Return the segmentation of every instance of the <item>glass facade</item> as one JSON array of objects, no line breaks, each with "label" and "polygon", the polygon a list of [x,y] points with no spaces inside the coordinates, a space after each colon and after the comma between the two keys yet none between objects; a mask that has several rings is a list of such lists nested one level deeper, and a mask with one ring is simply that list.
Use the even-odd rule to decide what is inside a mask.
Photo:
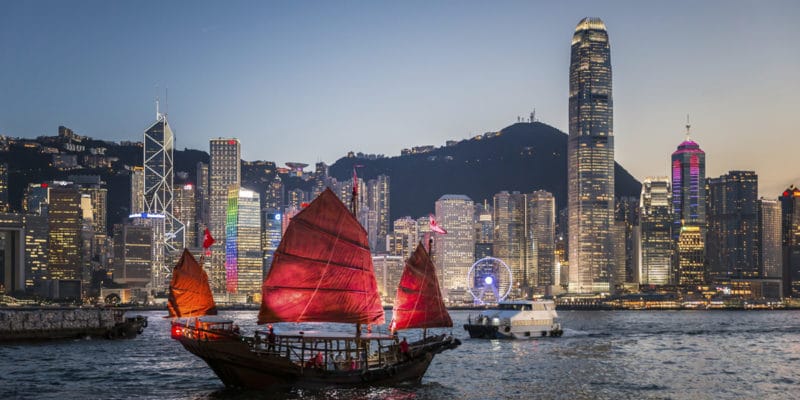
[{"label": "glass facade", "polygon": [[144,201],[144,212],[160,214],[165,216],[164,225],[165,233],[164,238],[166,251],[179,251],[185,247],[184,236],[184,225],[174,217],[173,208],[173,180],[174,176],[173,161],[174,135],[164,115],[159,114],[157,122],[144,132],[144,185],[143,189]]},{"label": "glass facade", "polygon": [[547,287],[555,284],[554,270],[555,264],[555,199],[550,192],[540,190],[528,195],[528,226],[530,247],[529,256],[532,260],[528,263],[530,273],[529,282],[532,286]]},{"label": "glass facade", "polygon": [[640,284],[651,285],[667,285],[672,283],[672,246],[673,242],[671,233],[672,221],[670,200],[669,179],[664,177],[646,178],[643,183],[640,205],[641,251],[641,271]]},{"label": "glass facade", "polygon": [[678,284],[686,288],[690,287],[694,288],[706,283],[704,259],[705,245],[705,241],[700,227],[688,225],[681,228],[678,237],[677,247],[678,261],[678,269],[677,273]]},{"label": "glass facade", "polygon": [[437,223],[447,231],[445,235],[435,234],[433,255],[437,267],[442,278],[440,282],[444,290],[448,290],[467,287],[467,276],[474,259],[474,203],[469,197],[462,195],[444,195],[437,200],[435,204],[436,217]]},{"label": "glass facade", "polygon": [[599,18],[585,18],[577,25],[572,41],[569,80],[568,198],[569,266],[569,291],[578,293],[609,292],[615,263],[613,226],[614,216],[614,158],[612,76],[609,39],[604,23]]},{"label": "glass facade", "polygon": [[764,278],[782,278],[781,218],[781,208],[778,200],[771,200],[763,198],[759,200],[759,232],[758,236],[759,246],[759,264]]},{"label": "glass facade", "polygon": [[688,139],[681,143],[671,157],[673,228],[673,236],[676,240],[682,225],[698,226],[705,233],[706,215],[705,154],[697,143]]},{"label": "glass facade", "polygon": [[258,194],[252,191],[232,186],[229,190],[226,227],[225,254],[226,285],[227,293],[246,296],[249,302],[260,302],[261,286],[263,279],[263,258],[261,238],[261,225],[260,198]]},{"label": "glass facade", "polygon": [[[516,297],[522,295],[522,291],[529,287],[528,270],[527,265],[528,259],[527,252],[528,248],[527,239],[527,200],[525,195],[518,192],[511,192],[503,191],[494,195],[493,213],[494,231],[493,251],[495,257],[504,261],[511,271],[513,288],[509,296]],[[501,282],[500,292],[505,292],[507,288],[506,282]]]},{"label": "glass facade", "polygon": [[710,279],[753,278],[760,276],[757,247],[758,219],[758,177],[754,171],[730,171],[728,174],[709,180],[707,251]]}]

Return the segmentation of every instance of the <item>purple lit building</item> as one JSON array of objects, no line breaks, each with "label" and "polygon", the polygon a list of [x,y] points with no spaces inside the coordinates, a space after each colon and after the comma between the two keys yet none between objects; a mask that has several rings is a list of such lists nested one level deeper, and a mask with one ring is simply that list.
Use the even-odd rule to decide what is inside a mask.
[{"label": "purple lit building", "polygon": [[698,226],[705,232],[706,218],[705,202],[706,198],[705,175],[705,152],[700,149],[699,145],[688,137],[688,124],[687,127],[687,138],[678,147],[671,157],[673,224],[673,235],[676,240],[681,227],[685,225]]}]

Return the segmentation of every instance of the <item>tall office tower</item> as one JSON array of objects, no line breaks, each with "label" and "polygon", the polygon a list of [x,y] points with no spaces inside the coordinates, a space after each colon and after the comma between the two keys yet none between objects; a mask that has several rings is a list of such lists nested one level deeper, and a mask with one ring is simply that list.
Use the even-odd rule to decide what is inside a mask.
[{"label": "tall office tower", "polygon": [[49,194],[48,215],[49,228],[48,247],[48,267],[49,279],[58,280],[81,280],[83,276],[81,254],[81,240],[82,222],[81,195],[77,188],[65,182],[51,183],[48,187]]},{"label": "tall office tower", "polygon": [[129,221],[131,225],[147,227],[152,233],[151,261],[150,265],[151,269],[149,274],[150,280],[146,287],[152,292],[158,294],[166,293],[169,284],[168,275],[164,273],[165,257],[165,241],[164,236],[165,234],[163,221],[165,217],[160,214],[152,214],[144,212],[136,214],[129,214]]},{"label": "tall office tower", "polygon": [[390,223],[390,178],[386,175],[379,175],[368,182],[369,199],[369,208],[376,212],[377,217],[376,226],[376,235],[377,239],[374,245],[373,249],[377,248],[382,249],[386,247],[385,238],[389,231]]},{"label": "tall office tower", "polygon": [[[523,296],[530,286],[529,273],[527,266],[527,220],[526,216],[527,206],[526,196],[517,192],[502,191],[494,195],[493,209],[494,213],[493,217],[494,227],[493,245],[494,257],[498,258],[505,262],[511,271],[512,279],[512,289],[509,295],[515,297]],[[505,292],[508,287],[501,287],[501,292]],[[505,286],[505,281],[500,283]]]},{"label": "tall office tower", "polygon": [[768,278],[782,278],[782,243],[781,238],[782,232],[781,207],[779,201],[762,198],[758,201],[758,208],[759,212],[758,219],[759,223],[758,242],[758,253],[759,259],[758,264],[761,269],[761,276]]},{"label": "tall office tower", "polygon": [[226,274],[226,286],[228,294],[236,294],[239,302],[260,302],[261,286],[263,279],[263,260],[261,230],[260,196],[255,192],[245,189],[231,187],[229,191],[226,228],[226,260],[225,264]]},{"label": "tall office tower", "polygon": [[26,189],[23,199],[23,209],[26,214],[47,215],[49,199],[49,183],[43,183],[39,184],[35,183],[30,183]]},{"label": "tall office tower", "polygon": [[613,228],[614,248],[615,261],[613,270],[611,286],[616,291],[623,288],[627,278],[626,269],[626,261],[630,254],[627,253],[628,245],[627,224],[623,221],[619,221],[615,220]]},{"label": "tall office tower", "polygon": [[672,267],[673,245],[671,228],[672,224],[669,179],[665,177],[649,177],[644,180],[642,187],[640,206],[641,250],[641,271],[640,284],[649,285],[668,285],[672,283]]},{"label": "tall office tower", "polygon": [[687,289],[696,290],[698,286],[704,285],[707,282],[704,262],[705,242],[701,227],[690,225],[686,225],[680,228],[677,244],[677,284]]},{"label": "tall office tower", "polygon": [[262,240],[261,238],[263,256],[262,271],[263,278],[267,276],[271,267],[274,254],[280,242],[282,235],[282,215],[279,210],[272,208],[267,208],[262,211]]},{"label": "tall office tower", "polygon": [[529,265],[532,273],[529,279],[532,286],[545,287],[554,285],[555,253],[555,199],[551,193],[540,189],[528,195],[528,234],[530,239],[529,254],[530,261]]},{"label": "tall office tower", "polygon": [[17,213],[0,213],[0,286],[5,293],[22,292],[26,291],[24,253],[24,215]]},{"label": "tall office tower", "polygon": [[228,138],[210,139],[209,189],[209,212],[208,229],[217,242],[211,247],[212,253],[210,263],[207,259],[206,266],[212,291],[217,294],[226,292],[225,248],[226,228],[226,218],[228,199],[228,191],[230,187],[240,188],[241,184],[241,146],[238,139]]},{"label": "tall office tower", "polygon": [[435,234],[433,256],[442,277],[440,281],[444,291],[467,287],[467,276],[474,259],[474,203],[469,197],[462,195],[446,194],[439,198],[435,204],[436,222],[448,232],[443,235]]},{"label": "tall office tower", "polygon": [[108,189],[99,185],[83,186],[83,184],[80,190],[82,194],[89,196],[91,205],[92,215],[92,227],[95,234],[106,236],[107,232],[107,205]]},{"label": "tall office tower", "polygon": [[223,239],[217,241],[216,246],[224,249],[225,226],[228,197],[228,191],[231,186],[241,187],[241,147],[238,139],[217,138],[210,140],[209,188],[210,194],[210,215],[209,228],[213,237]]},{"label": "tall office tower", "polygon": [[[174,176],[173,161],[174,135],[167,121],[166,114],[157,113],[155,123],[144,132],[144,204],[145,212],[164,215],[164,249],[168,252],[177,252],[185,248],[185,229],[183,225],[174,215],[174,207],[173,180]],[[169,268],[165,268],[164,272],[168,274]]]},{"label": "tall office tower", "polygon": [[708,181],[708,198],[707,217],[708,221],[707,252],[710,279],[750,278],[759,277],[757,244],[758,224],[758,178],[754,171],[730,171],[729,173]]},{"label": "tall office tower", "polygon": [[151,282],[151,260],[153,249],[153,232],[151,226],[127,224],[114,224],[114,259],[111,271],[113,282],[132,287],[138,287],[143,288]]},{"label": "tall office tower", "polygon": [[145,211],[144,198],[144,168],[136,165],[131,172],[131,191],[130,210],[130,214],[137,214]]},{"label": "tall office tower", "polygon": [[267,187],[266,192],[265,204],[266,208],[276,209],[274,210],[282,211],[285,205],[284,186],[280,177],[276,173],[275,177]]},{"label": "tall office tower", "polygon": [[489,205],[487,200],[485,198],[483,204],[476,204],[475,211],[475,235],[476,239],[475,248],[475,261],[479,260],[486,257],[490,257],[494,256],[493,247],[494,227],[492,213],[493,215],[492,209]]},{"label": "tall office tower", "polygon": [[0,163],[0,212],[8,212],[10,208],[9,203],[8,187],[9,185],[9,171],[7,163]]},{"label": "tall office tower", "polygon": [[620,197],[615,201],[616,215],[615,219],[617,224],[624,224],[624,242],[624,255],[617,254],[617,260],[624,260],[623,264],[616,266],[617,270],[621,276],[614,278],[619,283],[638,283],[634,278],[639,268],[639,260],[635,255],[639,246],[638,239],[634,241],[634,231],[639,225],[640,197]]},{"label": "tall office tower", "polygon": [[579,293],[608,292],[615,262],[612,230],[614,215],[614,151],[613,128],[612,75],[609,40],[605,25],[599,18],[583,18],[576,27],[571,46],[569,101],[568,174],[569,264],[569,291]]},{"label": "tall office tower", "polygon": [[196,221],[195,233],[196,243],[191,244],[199,249],[202,245],[204,231],[207,226],[209,219],[209,164],[198,161],[196,168],[196,179],[195,188],[196,204],[195,209],[196,213],[195,217]]},{"label": "tall office tower", "polygon": [[426,239],[431,235],[431,232],[429,220],[429,216],[424,216],[417,218],[417,229],[418,241],[422,242],[427,249],[429,244]]},{"label": "tall office tower", "polygon": [[293,208],[299,210],[302,208],[301,205],[308,201],[306,192],[299,188],[288,191],[287,195],[286,206],[289,208]]},{"label": "tall office tower", "polygon": [[390,255],[399,256],[404,258],[409,258],[416,247],[419,240],[417,221],[409,216],[396,219],[393,224],[394,230],[387,235],[387,251]]},{"label": "tall office tower", "polygon": [[397,289],[402,275],[405,264],[405,259],[400,256],[395,256],[383,254],[381,255],[373,255],[372,259],[378,287],[379,292],[383,300],[389,302],[393,302],[396,296]]},{"label": "tall office tower", "polygon": [[44,280],[48,278],[49,224],[47,215],[33,214],[24,214],[25,234],[25,283],[26,291],[30,292],[41,286]]},{"label": "tall office tower", "polygon": [[174,217],[181,222],[185,228],[185,240],[187,246],[194,246],[197,242],[196,214],[197,216],[196,205],[197,187],[191,184],[184,184],[174,188]]},{"label": "tall office tower", "polygon": [[784,296],[800,297],[800,189],[792,185],[785,190],[779,198],[781,206],[782,232],[782,259],[783,267],[782,272],[784,292]]},{"label": "tall office tower", "polygon": [[672,167],[672,201],[673,223],[673,238],[676,239],[681,232],[680,228],[685,225],[697,226],[701,228],[701,232],[705,233],[706,225],[706,195],[705,172],[705,154],[698,144],[689,138],[690,126],[687,121],[686,130],[686,138],[671,155]]}]

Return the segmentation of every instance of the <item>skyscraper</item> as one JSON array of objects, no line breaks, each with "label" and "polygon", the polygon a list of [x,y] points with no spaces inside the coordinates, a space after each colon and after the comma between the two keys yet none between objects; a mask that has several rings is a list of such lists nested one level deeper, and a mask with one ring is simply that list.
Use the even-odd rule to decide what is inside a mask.
[{"label": "skyscraper", "polygon": [[555,263],[555,199],[551,193],[543,190],[533,192],[528,197],[528,225],[530,244],[529,256],[532,261],[528,263],[531,270],[530,282],[532,286],[545,287],[554,285],[555,279],[554,275]]},{"label": "skyscraper", "polygon": [[8,163],[0,163],[0,212],[8,212],[10,207],[9,206],[8,185],[9,176]]},{"label": "skyscraper", "polygon": [[239,301],[250,301],[260,302],[261,287],[262,281],[263,261],[261,229],[260,196],[255,192],[230,186],[229,191],[227,211],[225,250],[226,248],[226,281],[228,293],[239,295]]},{"label": "skyscraper", "polygon": [[64,182],[48,185],[48,192],[49,201],[48,208],[49,235],[48,242],[48,267],[49,278],[55,280],[63,279],[70,280],[80,280],[83,276],[81,257],[81,237],[82,223],[81,196],[77,188],[70,184]]},{"label": "skyscraper", "polygon": [[707,252],[710,279],[750,278],[759,277],[760,271],[758,264],[757,239],[758,229],[758,178],[754,171],[730,171],[728,174],[709,180]]},{"label": "skyscraper", "polygon": [[[527,222],[526,218],[527,208],[526,196],[518,192],[502,191],[494,195],[494,202],[493,207],[494,235],[493,246],[494,256],[504,261],[511,271],[512,279],[512,296],[521,296],[530,285],[527,264]],[[505,291],[506,287],[501,287],[501,292]]]},{"label": "skyscraper", "polygon": [[239,139],[227,138],[210,139],[209,190],[210,195],[209,202],[209,214],[208,229],[216,240],[212,248],[211,262],[207,265],[210,284],[213,292],[222,293],[226,291],[225,251],[226,225],[226,216],[228,200],[228,190],[232,187],[239,188],[241,184],[241,149]]},{"label": "skyscraper", "polygon": [[385,238],[389,231],[390,223],[390,180],[388,175],[379,175],[374,179],[368,181],[369,195],[369,205],[370,209],[376,212],[377,221],[376,228],[376,235],[377,239],[372,249],[386,249]]},{"label": "skyscraper", "polygon": [[759,222],[758,245],[759,266],[763,277],[768,278],[782,278],[782,244],[781,240],[782,230],[781,209],[779,201],[761,198],[758,202],[759,210],[758,220]]},{"label": "skyscraper", "polygon": [[279,210],[272,208],[267,208],[262,211],[262,249],[263,257],[262,274],[265,278],[270,270],[274,254],[281,240],[282,234],[282,214]]},{"label": "skyscraper", "polygon": [[474,204],[470,198],[464,195],[447,194],[439,198],[435,203],[436,217],[438,224],[448,231],[446,235],[435,234],[434,255],[437,267],[440,269],[442,277],[440,281],[444,290],[449,290],[467,287],[467,275],[474,258],[474,228],[473,224]]},{"label": "skyscraper", "polygon": [[571,47],[569,101],[568,176],[569,264],[569,291],[583,293],[609,292],[615,259],[613,234],[614,204],[614,150],[613,127],[612,75],[609,40],[605,25],[599,18],[583,18],[576,27]]},{"label": "skyscraper", "polygon": [[782,232],[782,253],[783,268],[782,272],[784,291],[784,296],[800,297],[800,189],[792,185],[785,190],[779,198],[781,206]]},{"label": "skyscraper", "polygon": [[652,178],[648,177],[644,181],[642,186],[640,210],[641,244],[641,275],[639,283],[647,285],[667,285],[672,283],[672,268],[673,242],[671,233],[672,223],[669,181],[668,177],[658,177]]},{"label": "skyscraper", "polygon": [[704,256],[705,250],[704,245],[705,241],[703,235],[699,226],[686,225],[682,227],[678,237],[677,248],[677,255],[678,259],[677,268],[677,283],[682,287],[693,290],[699,286],[706,283],[706,274],[704,262]]},{"label": "skyscraper", "polygon": [[174,176],[173,161],[174,135],[167,121],[166,115],[157,112],[157,121],[144,132],[144,212],[164,215],[164,230],[165,252],[176,252],[185,247],[184,236],[184,226],[173,214],[173,180]]},{"label": "skyscraper", "polygon": [[185,234],[186,246],[195,246],[197,241],[196,216],[197,215],[196,206],[197,187],[192,184],[186,184],[175,187],[174,194],[174,217],[181,222],[185,228]]},{"label": "skyscraper", "polygon": [[698,144],[689,138],[690,126],[687,122],[686,129],[686,140],[681,143],[671,157],[672,181],[673,238],[677,239],[681,226],[686,225],[697,226],[701,228],[701,232],[705,232],[706,220],[706,196],[705,173],[705,154]]},{"label": "skyscraper", "polygon": [[144,168],[140,166],[134,166],[131,172],[131,191],[130,210],[130,214],[137,214],[145,211],[144,200]]}]

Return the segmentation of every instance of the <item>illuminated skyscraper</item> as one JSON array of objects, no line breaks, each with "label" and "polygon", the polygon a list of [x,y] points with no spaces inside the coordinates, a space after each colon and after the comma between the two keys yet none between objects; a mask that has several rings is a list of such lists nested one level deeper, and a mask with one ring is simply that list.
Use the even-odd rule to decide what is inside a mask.
[{"label": "illuminated skyscraper", "polygon": [[174,179],[173,161],[174,135],[167,121],[166,115],[157,112],[157,121],[144,132],[144,212],[164,215],[164,228],[165,252],[177,252],[185,247],[184,236],[184,226],[174,215],[173,177]]},{"label": "illuminated skyscraper", "polygon": [[667,285],[672,283],[672,270],[673,242],[671,233],[672,223],[669,181],[668,177],[660,177],[652,178],[648,177],[643,181],[640,206],[641,245],[641,271],[640,284],[651,285]]},{"label": "illuminated skyscraper", "polygon": [[400,256],[404,258],[409,258],[415,249],[420,240],[417,221],[409,216],[406,216],[394,221],[393,240],[394,245],[388,248],[390,255]]},{"label": "illuminated skyscraper", "polygon": [[760,276],[760,269],[758,265],[757,239],[758,229],[758,177],[754,171],[731,171],[727,174],[708,181],[709,193],[707,215],[708,220],[707,251],[710,279],[755,278]]},{"label": "illuminated skyscraper", "polygon": [[686,140],[679,145],[676,151],[672,153],[671,159],[672,177],[673,238],[677,239],[681,226],[686,225],[697,226],[701,228],[701,232],[705,233],[706,221],[706,196],[705,173],[705,154],[698,144],[689,138],[690,126],[687,122]]},{"label": "illuminated skyscraper", "polygon": [[489,205],[486,199],[483,204],[477,204],[475,212],[475,235],[476,239],[475,250],[475,261],[479,260],[486,257],[490,257],[494,255],[493,248],[494,225],[493,220],[493,214],[492,209]]},{"label": "illuminated skyscraper", "polygon": [[439,198],[435,203],[436,219],[439,225],[448,231],[445,235],[435,234],[434,259],[442,277],[440,281],[444,290],[449,290],[467,287],[467,279],[468,271],[474,260],[474,203],[470,198],[464,195],[447,194]]},{"label": "illuminated skyscraper", "polygon": [[81,196],[77,188],[67,182],[51,183],[48,187],[48,195],[49,199],[48,208],[49,235],[48,242],[48,271],[50,279],[82,280],[83,275],[81,257],[82,244],[81,239],[82,221]]},{"label": "illuminated skyscraper", "polygon": [[782,232],[782,253],[783,268],[782,272],[784,291],[784,296],[800,297],[800,189],[792,185],[785,190],[779,198],[781,206]]},{"label": "illuminated skyscraper", "polygon": [[131,172],[131,191],[130,214],[140,213],[145,211],[144,202],[144,168],[136,165]]},{"label": "illuminated skyscraper", "polygon": [[207,264],[210,284],[213,292],[222,293],[226,291],[225,251],[226,225],[226,216],[228,200],[228,192],[231,187],[239,188],[241,184],[241,147],[238,139],[226,138],[210,139],[209,189],[210,195],[208,229],[216,240],[212,248],[212,255],[211,262]]},{"label": "illuminated skyscraper", "polygon": [[114,260],[111,271],[114,282],[126,285],[130,287],[144,287],[150,283],[152,270],[150,265],[152,256],[153,234],[151,226],[126,224],[114,224]]},{"label": "illuminated skyscraper", "polygon": [[781,209],[779,201],[761,198],[758,202],[759,204],[759,214],[758,219],[759,223],[758,244],[759,265],[764,278],[782,278],[782,244],[781,240],[782,230]]},{"label": "illuminated skyscraper", "polygon": [[226,287],[228,295],[236,295],[237,301],[260,302],[262,278],[263,258],[261,240],[261,225],[260,198],[257,193],[246,189],[231,187],[229,191],[226,227],[225,250]]},{"label": "illuminated skyscraper", "polygon": [[[493,246],[494,256],[504,261],[511,270],[512,278],[512,288],[511,295],[516,297],[523,295],[522,291],[529,287],[529,283],[527,264],[527,254],[528,246],[527,241],[528,233],[526,232],[527,222],[526,218],[527,206],[526,196],[518,192],[502,191],[494,195],[493,212],[494,231]],[[501,287],[501,292],[505,291],[508,287]],[[500,283],[505,286],[505,281]]]},{"label": "illuminated skyscraper", "polygon": [[9,187],[9,172],[7,163],[0,163],[0,212],[8,212],[10,207],[9,206],[8,185]]},{"label": "illuminated skyscraper", "polygon": [[209,219],[209,164],[198,161],[197,166],[195,190],[196,206],[195,205],[196,219],[195,235],[196,243],[190,244],[199,248],[202,247],[202,243],[204,231],[207,226]]},{"label": "illuminated skyscraper", "polygon": [[682,227],[678,236],[677,247],[677,255],[678,259],[677,268],[677,282],[681,287],[696,289],[696,287],[706,283],[706,274],[704,262],[705,242],[700,226],[687,225]]},{"label": "illuminated skyscraper", "polygon": [[376,212],[377,222],[375,227],[376,233],[376,240],[373,249],[386,249],[385,238],[389,231],[390,223],[390,180],[388,175],[378,175],[377,178],[373,179],[368,182],[369,194],[369,208]]},{"label": "illuminated skyscraper", "polygon": [[194,246],[197,241],[196,217],[197,215],[196,206],[197,204],[196,199],[197,187],[191,184],[186,184],[175,187],[174,194],[174,217],[184,225],[185,229],[185,238],[187,246]]},{"label": "illuminated skyscraper", "polygon": [[263,264],[262,266],[263,276],[266,277],[270,270],[274,254],[280,242],[282,235],[282,214],[279,210],[272,208],[268,208],[262,211],[263,218],[262,221],[262,240]]},{"label": "illuminated skyscraper", "polygon": [[265,204],[267,208],[278,210],[278,212],[282,212],[285,202],[284,187],[281,178],[276,173],[275,177],[269,185],[266,190],[266,195]]},{"label": "illuminated skyscraper", "polygon": [[614,150],[613,127],[612,75],[609,40],[605,25],[599,18],[583,18],[576,27],[571,46],[569,101],[568,173],[569,267],[569,291],[583,293],[609,292],[615,262],[613,233],[614,207]]},{"label": "illuminated skyscraper", "polygon": [[545,287],[554,285],[555,279],[554,275],[555,259],[555,199],[551,193],[540,189],[528,195],[528,209],[529,253],[530,262],[528,263],[530,272],[529,282],[532,286]]}]

